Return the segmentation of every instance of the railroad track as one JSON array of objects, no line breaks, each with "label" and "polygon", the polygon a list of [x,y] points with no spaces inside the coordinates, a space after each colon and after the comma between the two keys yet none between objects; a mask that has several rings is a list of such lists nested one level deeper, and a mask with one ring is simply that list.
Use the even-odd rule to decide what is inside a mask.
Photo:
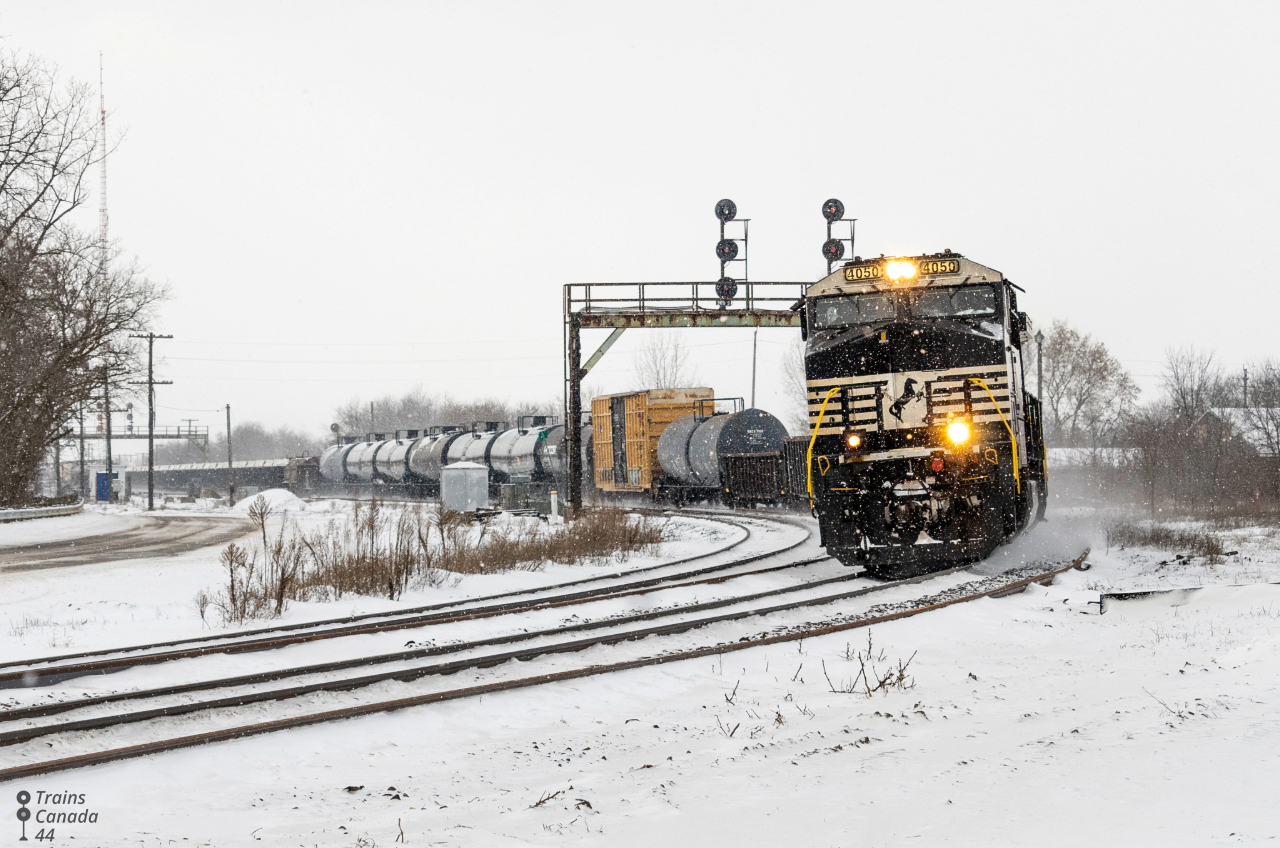
[{"label": "railroad track", "polygon": [[[788,544],[717,564],[650,578],[628,579],[644,574],[688,564],[720,555],[750,539],[750,527],[715,516],[706,517],[742,529],[744,536],[717,549],[697,556],[611,574],[535,588],[414,608],[0,664],[0,689],[46,685],[87,674],[110,673],[144,665],[225,653],[263,651],[312,641],[416,628],[581,604],[690,585],[718,582],[706,576],[728,571],[796,549],[812,539],[812,529],[800,525],[806,531],[804,537]],[[828,558],[828,556],[722,576],[723,580],[802,566]],[[546,593],[601,583],[558,596]]]},{"label": "railroad track", "polygon": [[[903,618],[981,598],[1006,595],[1037,582],[1047,582],[1067,570],[1086,567],[1087,550],[1072,562],[1038,566],[954,585],[932,595],[875,606],[860,613],[839,615],[819,625],[808,623],[785,625],[771,633],[644,657],[363,704],[205,732],[0,769],[0,782],[195,746],[383,712],[690,659],[839,632]],[[351,690],[390,680],[403,681],[497,666],[514,660],[527,661],[546,654],[570,653],[655,636],[664,636],[760,616],[833,603],[958,574],[961,568],[946,572],[762,606],[575,639],[356,678],[322,681],[297,687],[68,722],[24,728],[0,734],[0,744],[14,745],[52,735],[113,727],[155,719],[299,697],[317,692]],[[716,601],[602,621],[431,649],[440,653],[455,653],[495,644],[532,640],[577,630],[604,629],[665,617],[694,615],[859,578],[852,574],[836,578]],[[0,714],[0,722],[36,717],[41,707]],[[150,691],[137,697],[160,697],[186,691],[171,687]],[[209,682],[223,687],[254,682],[250,676]],[[290,672],[316,673],[295,668]],[[69,709],[90,705],[83,702]]]}]

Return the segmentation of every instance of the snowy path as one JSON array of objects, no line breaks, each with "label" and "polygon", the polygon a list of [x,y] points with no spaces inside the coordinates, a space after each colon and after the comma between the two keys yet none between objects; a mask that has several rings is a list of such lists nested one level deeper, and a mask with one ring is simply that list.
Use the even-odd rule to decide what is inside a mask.
[{"label": "snowy path", "polygon": [[[91,565],[107,562],[172,556],[223,544],[241,538],[253,530],[247,521],[231,518],[181,515],[160,515],[132,516],[102,516],[122,519],[128,525],[105,533],[29,543],[25,545],[0,548],[0,572],[18,572]],[[38,521],[54,521],[59,519],[41,519]]]}]

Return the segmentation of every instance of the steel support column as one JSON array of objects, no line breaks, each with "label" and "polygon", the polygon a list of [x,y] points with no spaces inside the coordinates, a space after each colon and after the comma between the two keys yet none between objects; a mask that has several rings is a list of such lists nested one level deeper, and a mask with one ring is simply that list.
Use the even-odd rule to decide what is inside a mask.
[{"label": "steel support column", "polygon": [[567,353],[568,357],[568,390],[565,441],[566,448],[569,452],[568,463],[568,502],[572,515],[576,515],[582,508],[582,462],[580,438],[581,404],[581,344],[579,319],[577,313],[569,313],[568,320]]}]

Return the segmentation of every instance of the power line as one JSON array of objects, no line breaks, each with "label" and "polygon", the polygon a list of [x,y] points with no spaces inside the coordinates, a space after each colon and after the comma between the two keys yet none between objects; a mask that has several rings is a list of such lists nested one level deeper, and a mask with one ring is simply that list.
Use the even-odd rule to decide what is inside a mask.
[{"label": "power line", "polygon": [[[446,346],[455,347],[472,344],[489,346],[491,342],[487,340],[450,340],[423,342],[281,342],[235,341],[220,340],[218,341],[175,341],[174,344],[196,346],[236,347],[271,346],[294,347],[399,347],[424,346]],[[562,344],[559,338],[546,338],[519,340],[504,340],[504,344],[512,345],[529,344]]]},{"label": "power line", "polygon": [[[333,377],[317,378],[269,378],[247,377],[228,377],[197,375],[173,375],[179,379],[198,381],[217,381],[283,383],[326,383],[330,384],[351,383],[392,383],[401,384],[409,382],[423,383],[422,377],[389,378],[372,378],[360,377],[338,378]],[[556,375],[551,371],[538,374],[506,374],[485,377],[486,382],[492,383],[496,380],[525,379],[536,379]],[[445,377],[432,375],[429,382],[473,382],[477,379],[474,375],[452,376]]]},{"label": "power line", "polygon": [[[437,359],[394,359],[372,360],[311,360],[201,357],[166,357],[166,361],[210,362],[306,365],[374,365],[397,364],[433,364],[456,363],[460,360],[456,357]],[[466,362],[510,362],[511,356],[478,358],[466,357]],[[522,355],[520,359],[561,359],[560,355]]]}]

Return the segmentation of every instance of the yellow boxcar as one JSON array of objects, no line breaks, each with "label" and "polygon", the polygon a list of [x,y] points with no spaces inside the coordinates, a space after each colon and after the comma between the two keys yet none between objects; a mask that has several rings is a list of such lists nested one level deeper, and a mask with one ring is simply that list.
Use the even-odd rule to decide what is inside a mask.
[{"label": "yellow boxcar", "polygon": [[682,388],[678,389],[660,389],[595,397],[592,401],[593,450],[595,484],[601,491],[620,492],[650,492],[655,481],[663,473],[657,458],[657,444],[662,433],[671,422],[680,417],[705,411],[714,394],[711,388]]}]

